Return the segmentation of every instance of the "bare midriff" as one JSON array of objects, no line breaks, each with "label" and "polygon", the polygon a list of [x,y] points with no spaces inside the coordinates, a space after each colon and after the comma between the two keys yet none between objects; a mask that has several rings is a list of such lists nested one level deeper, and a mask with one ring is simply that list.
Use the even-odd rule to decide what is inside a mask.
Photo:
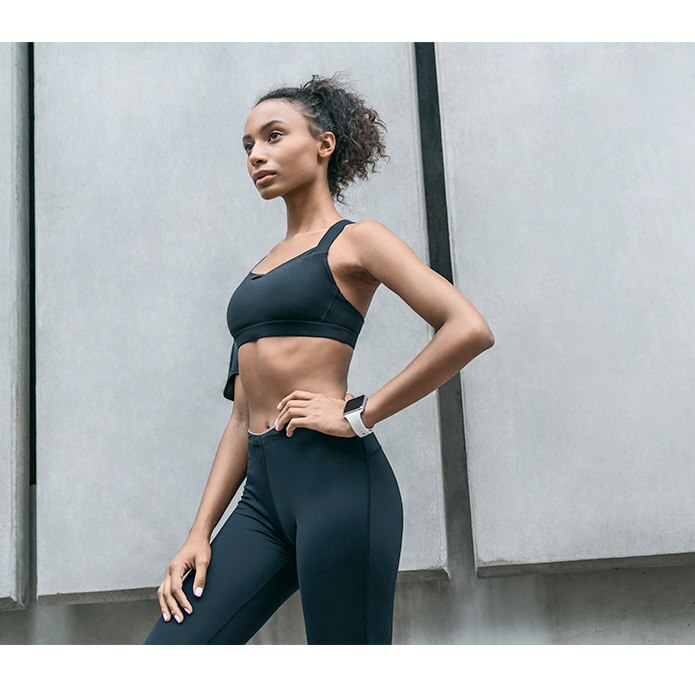
[{"label": "bare midriff", "polygon": [[271,336],[249,341],[239,347],[239,373],[243,380],[244,393],[248,403],[248,430],[255,433],[262,433],[272,428],[279,413],[278,403],[296,389],[317,393],[344,400],[347,389],[347,380],[353,349],[350,345],[330,338],[307,336]]}]

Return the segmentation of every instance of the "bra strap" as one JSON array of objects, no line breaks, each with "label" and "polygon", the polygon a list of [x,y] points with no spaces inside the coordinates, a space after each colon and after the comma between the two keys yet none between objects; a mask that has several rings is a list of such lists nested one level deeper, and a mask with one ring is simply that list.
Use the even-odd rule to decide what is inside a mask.
[{"label": "bra strap", "polygon": [[347,219],[342,219],[330,227],[321,239],[316,248],[316,250],[327,251],[332,243],[346,225],[354,222]]}]

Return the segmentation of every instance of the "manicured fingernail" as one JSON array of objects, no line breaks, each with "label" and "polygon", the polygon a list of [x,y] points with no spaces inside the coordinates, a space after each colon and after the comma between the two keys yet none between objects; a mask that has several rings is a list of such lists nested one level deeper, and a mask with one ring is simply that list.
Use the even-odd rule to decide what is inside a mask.
[{"label": "manicured fingernail", "polygon": [[174,616],[178,623],[182,622],[181,621],[181,619],[178,614]]},{"label": "manicured fingernail", "polygon": [[203,592],[203,588],[201,587],[199,587],[195,590],[195,594],[199,597],[201,596]]},{"label": "manicured fingernail", "polygon": [[281,405],[281,403],[280,403],[277,405],[277,409],[280,409]]},{"label": "manicured fingernail", "polygon": [[164,620],[165,620],[167,623],[169,619],[166,613],[163,613],[162,615]]},{"label": "manicured fingernail", "polygon": [[275,429],[278,430],[278,419],[276,419],[275,422]]},{"label": "manicured fingernail", "polygon": [[187,612],[189,615],[192,614],[190,609],[188,608],[184,608],[185,612]]}]

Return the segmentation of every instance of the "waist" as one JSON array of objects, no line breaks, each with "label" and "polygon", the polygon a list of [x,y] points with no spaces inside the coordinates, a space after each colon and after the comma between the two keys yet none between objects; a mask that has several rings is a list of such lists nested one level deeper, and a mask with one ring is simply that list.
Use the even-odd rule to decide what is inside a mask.
[{"label": "waist", "polygon": [[261,433],[272,427],[279,413],[276,405],[294,391],[299,390],[345,400],[352,349],[347,345],[322,338],[291,338],[267,338],[242,345],[239,351],[239,370],[248,407],[249,427],[253,433]]},{"label": "waist", "polygon": [[264,446],[280,442],[285,443],[289,449],[295,450],[305,454],[307,445],[323,445],[329,449],[337,449],[343,451],[351,444],[355,446],[364,446],[369,456],[382,447],[374,431],[363,438],[356,436],[347,438],[330,435],[311,428],[304,428],[298,427],[291,438],[287,436],[285,431],[277,431],[274,427],[259,434],[248,429],[248,446]]},{"label": "waist", "polygon": [[[251,434],[265,434],[275,430],[274,424],[280,413],[277,404],[285,397],[293,392],[287,391],[284,395],[276,397],[274,393],[266,405],[255,407],[255,409],[249,401],[248,432]],[[340,400],[342,402],[346,401],[345,395],[346,389],[335,391],[336,390],[327,391],[313,390],[309,387],[302,386],[301,382],[297,385],[296,389],[305,389],[310,393],[322,394],[324,396]]]}]

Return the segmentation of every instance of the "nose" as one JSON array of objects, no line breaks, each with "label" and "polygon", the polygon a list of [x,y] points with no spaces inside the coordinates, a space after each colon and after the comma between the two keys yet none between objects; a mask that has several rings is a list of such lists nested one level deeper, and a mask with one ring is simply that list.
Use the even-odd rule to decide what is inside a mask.
[{"label": "nose", "polygon": [[261,163],[265,162],[265,158],[264,158],[263,154],[255,151],[255,144],[249,153],[249,161],[254,167],[257,163]]}]

